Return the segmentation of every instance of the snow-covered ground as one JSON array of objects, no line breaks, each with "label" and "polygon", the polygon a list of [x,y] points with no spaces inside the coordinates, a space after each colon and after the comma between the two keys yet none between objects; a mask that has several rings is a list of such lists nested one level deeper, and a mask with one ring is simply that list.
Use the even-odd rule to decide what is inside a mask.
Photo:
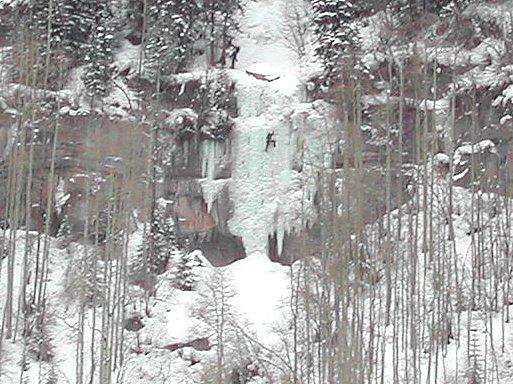
[{"label": "snow-covered ground", "polygon": [[[279,247],[286,231],[303,228],[307,222],[315,220],[314,198],[316,173],[331,159],[325,157],[327,147],[334,145],[336,121],[328,105],[320,101],[306,104],[304,97],[304,62],[311,62],[310,58],[298,59],[284,37],[287,20],[286,6],[291,0],[248,0],[242,21],[242,31],[236,42],[241,48],[236,69],[228,72],[236,82],[239,113],[233,135],[233,171],[230,180],[214,180],[213,166],[218,149],[216,143],[205,147],[205,179],[201,181],[205,199],[209,207],[223,188],[228,187],[233,204],[233,216],[229,223],[230,232],[242,238],[248,257],[221,269],[212,268],[207,262],[194,270],[199,279],[196,291],[188,292],[172,288],[170,272],[159,276],[156,297],[149,300],[149,315],[145,315],[141,292],[134,287],[130,288],[127,313],[141,315],[144,328],[137,333],[127,333],[127,358],[121,370],[120,381],[128,384],[161,382],[171,384],[198,383],[203,372],[215,358],[215,349],[201,352],[187,348],[172,352],[165,348],[174,343],[180,343],[211,335],[209,324],[198,315],[198,305],[208,293],[210,280],[220,272],[233,295],[229,305],[236,315],[236,322],[269,349],[279,348],[276,326],[290,321],[290,271],[301,266],[297,262],[291,269],[269,261],[266,255],[268,236],[277,233]],[[47,331],[54,347],[53,364],[30,362],[23,374],[29,384],[39,383],[53,375],[61,382],[75,383],[75,344],[77,336],[77,309],[70,300],[69,276],[84,250],[79,244],[73,244],[66,250],[60,249],[55,239],[50,239],[50,267],[47,282],[51,322]],[[512,382],[508,357],[513,351],[513,331],[496,313],[485,319],[484,312],[472,311],[469,327],[475,329],[473,337],[482,348],[500,349],[496,341],[506,334],[503,350],[494,354],[498,374],[505,384]],[[456,234],[454,259],[463,279],[469,278],[469,256],[471,244],[469,229],[470,193],[456,188],[455,201],[461,212],[454,220]],[[457,342],[451,342],[439,364],[443,367],[446,383],[462,383],[465,377],[455,378],[465,364],[463,349],[467,340],[464,326]],[[2,384],[19,383],[23,345],[6,341],[4,355],[0,356]],[[383,325],[382,319],[374,325],[387,341],[383,352],[385,356],[384,383],[394,383],[392,365],[394,329]],[[126,116],[135,97],[124,84],[120,83],[111,96],[109,113]],[[14,308],[17,308],[25,240],[25,234],[21,231],[16,234],[19,246],[16,251]],[[138,55],[138,49],[126,42],[115,58],[119,70],[132,66]],[[73,72],[67,91],[74,94],[81,93],[80,70]],[[0,303],[5,303],[6,287],[6,270],[4,261],[0,273]],[[131,236],[128,255],[132,258],[141,240],[141,228]],[[474,51],[473,63],[481,63],[487,49],[483,45]],[[86,340],[91,337],[93,314],[90,309],[86,315]],[[429,302],[431,295],[431,281],[427,281],[427,290],[418,295]],[[463,146],[456,152],[458,156],[474,152],[473,146]],[[430,363],[425,359],[419,358],[424,379]],[[276,143],[266,150],[266,139],[271,132]],[[483,324],[488,321],[492,330],[488,334]],[[374,301],[363,299],[365,306],[375,305]],[[442,200],[447,196],[441,188],[438,198]],[[510,93],[504,92],[505,101],[511,100]],[[490,143],[483,141],[480,146],[491,148]],[[86,101],[82,100],[81,108],[88,109]],[[435,376],[425,382],[436,384]],[[246,72],[265,76],[259,79]],[[440,54],[442,60],[450,55]],[[446,244],[441,237],[439,244]],[[29,234],[33,242],[35,234]],[[392,277],[401,284],[397,276]]]},{"label": "snow-covered ground", "polygon": [[[144,328],[137,333],[126,332],[126,360],[122,370],[125,383],[152,383],[165,377],[166,384],[198,383],[198,376],[206,366],[200,364],[190,365],[190,359],[197,359],[206,364],[214,359],[214,350],[201,352],[187,348],[172,352],[166,349],[169,344],[187,342],[198,338],[211,336],[212,329],[198,313],[204,295],[208,296],[211,282],[214,275],[221,273],[229,290],[234,293],[230,303],[230,311],[237,315],[237,323],[244,326],[245,331],[252,334],[272,346],[273,327],[287,315],[284,306],[289,281],[287,270],[283,267],[269,262],[265,255],[254,254],[250,257],[221,270],[208,266],[198,267],[193,271],[199,280],[195,291],[180,291],[172,286],[172,273],[165,273],[158,278],[156,297],[149,301],[149,316],[145,316],[144,302],[138,298],[142,291],[132,286],[128,293],[126,311],[128,317],[135,315],[143,316]],[[75,366],[78,317],[78,307],[73,298],[74,292],[71,284],[79,271],[75,267],[80,264],[84,253],[83,247],[77,244],[70,244],[67,249],[61,249],[56,239],[49,239],[49,273],[47,279],[47,326],[45,330],[47,340],[52,346],[52,362],[36,363],[28,353],[26,367],[23,373],[24,383],[35,384],[52,377],[61,382],[74,383],[76,376]],[[14,384],[19,382],[20,374],[19,362],[23,353],[23,343],[6,340],[3,346],[0,375],[2,384]],[[18,230],[14,275],[14,310],[18,309],[25,240],[25,233]],[[0,303],[6,302],[7,269],[3,263],[0,272]],[[91,308],[86,310],[85,345],[91,341],[93,313]],[[141,239],[141,230],[133,234],[129,244],[129,258],[133,257]],[[29,233],[31,247],[35,245],[37,234]],[[101,324],[100,310],[96,312],[96,328]],[[28,262],[31,266],[35,261],[35,253],[31,252]],[[86,360],[91,359],[87,348],[83,353]],[[98,327],[95,332],[98,345],[100,332]],[[94,360],[99,364],[99,352]],[[86,368],[86,378],[90,371]]]},{"label": "snow-covered ground", "polygon": [[[145,315],[145,306],[139,288],[131,287],[128,294],[126,310],[127,316],[140,315],[144,327],[138,333],[126,332],[126,359],[119,373],[126,384],[163,382],[171,384],[201,382],[201,376],[215,360],[215,348],[209,351],[198,351],[188,347],[175,351],[167,349],[171,344],[187,342],[212,335],[212,328],[201,314],[201,307],[209,297],[210,284],[217,276],[221,276],[229,294],[230,326],[238,326],[264,346],[281,353],[283,333],[277,333],[277,329],[290,320],[291,313],[289,293],[291,281],[288,268],[269,262],[265,254],[254,252],[246,258],[221,269],[212,267],[204,260],[204,266],[195,268],[194,272],[198,278],[196,290],[191,292],[178,290],[172,286],[172,272],[167,272],[159,277],[156,294],[149,302],[149,315]],[[47,337],[53,347],[54,358],[51,363],[39,363],[29,357],[23,375],[29,384],[39,383],[41,378],[53,377],[62,382],[75,382],[75,367],[78,314],[70,284],[78,270],[73,269],[81,262],[84,248],[74,243],[62,250],[56,240],[49,238],[48,313]],[[501,311],[491,313],[479,308],[473,311],[462,311],[459,333],[454,323],[453,336],[444,353],[440,352],[438,374],[441,381],[436,381],[433,373],[428,381],[428,371],[434,372],[435,362],[429,359],[426,351],[419,359],[420,372],[426,383],[468,383],[464,373],[468,364],[466,350],[469,335],[478,354],[484,356],[486,350],[493,350],[493,359],[487,366],[497,383],[509,383],[513,376],[509,361],[513,348],[513,328],[503,320]],[[446,261],[457,266],[460,278],[458,287],[455,280],[444,288],[451,297],[457,292],[466,301],[470,293],[472,237],[469,233],[472,208],[472,194],[464,188],[454,188],[455,253]],[[418,285],[424,287],[417,299],[426,303],[426,308],[417,312],[419,330],[430,336],[429,319],[433,310],[438,310],[431,298],[436,294],[432,279],[436,274],[436,265],[424,260],[429,255],[420,253],[418,257]],[[19,383],[20,371],[19,361],[23,353],[23,343],[5,340],[1,366],[2,384]],[[394,352],[394,327],[385,325],[382,319],[371,326],[387,340],[383,351],[385,364],[385,383],[394,384],[393,360]],[[19,292],[26,232],[18,231],[15,270],[14,308],[18,308]],[[403,267],[409,268],[411,257],[407,251],[409,242],[405,240],[398,247],[405,247],[403,252],[396,252],[396,271],[391,278],[399,288],[396,294],[407,288],[400,276]],[[379,316],[383,316],[385,284],[381,281],[377,288],[377,296],[365,298],[363,304],[369,308],[372,304]],[[442,182],[436,185],[434,191],[435,211],[445,208],[447,185]],[[506,218],[507,211],[497,204],[498,212],[485,221],[490,228]],[[132,235],[128,248],[129,258],[133,256],[141,240],[141,228]],[[5,303],[7,271],[4,263],[0,273],[0,302]],[[85,338],[87,346],[91,336],[93,315],[91,309],[87,309]],[[487,271],[482,290],[493,289],[493,274]],[[497,203],[493,195],[480,195],[485,208]],[[405,350],[398,355],[399,367],[405,366]],[[29,244],[36,245],[37,234],[29,233]],[[444,233],[438,233],[435,240],[444,243]],[[403,226],[404,240],[410,236],[407,226]],[[402,221],[407,223],[408,211],[404,207]],[[394,223],[400,218],[396,210],[392,214]],[[445,219],[435,216],[435,227]],[[97,328],[101,322],[100,311],[97,311]],[[291,269],[297,271],[301,264],[297,262]],[[401,369],[399,376],[406,384],[404,373]],[[89,350],[85,350],[85,360],[90,359]],[[28,264],[35,261],[33,252]],[[252,357],[254,352],[247,352],[246,357]],[[430,342],[427,335],[423,342]],[[97,329],[96,338],[101,335]],[[424,273],[423,265],[428,266]],[[96,358],[99,365],[99,353]]]},{"label": "snow-covered ground", "polygon": [[299,73],[298,63],[293,51],[289,48],[285,39],[286,17],[283,6],[286,2],[282,0],[259,0],[255,1],[248,1],[245,8],[241,24],[242,30],[236,42],[241,48],[237,65],[240,70],[241,81],[245,82],[246,77],[245,70],[258,73],[267,74],[281,77],[270,86],[281,95],[286,94],[290,95],[296,92],[299,85],[298,77]]}]

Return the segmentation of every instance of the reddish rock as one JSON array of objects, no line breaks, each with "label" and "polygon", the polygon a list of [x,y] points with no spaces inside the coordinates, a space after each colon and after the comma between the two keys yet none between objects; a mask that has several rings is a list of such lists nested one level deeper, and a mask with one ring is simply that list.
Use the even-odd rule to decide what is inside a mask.
[{"label": "reddish rock", "polygon": [[124,320],[124,324],[123,325],[125,329],[129,331],[136,332],[143,328],[144,326],[140,315],[135,315],[131,317]]},{"label": "reddish rock", "polygon": [[183,234],[187,234],[201,232],[206,232],[214,228],[216,224],[214,219],[207,209],[207,205],[201,197],[181,196],[178,199],[176,208],[177,224],[179,231]]}]

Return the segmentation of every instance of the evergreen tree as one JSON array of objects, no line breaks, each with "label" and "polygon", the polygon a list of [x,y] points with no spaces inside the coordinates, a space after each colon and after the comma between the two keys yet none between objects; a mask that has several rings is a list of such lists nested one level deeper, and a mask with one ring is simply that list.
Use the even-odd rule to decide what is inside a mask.
[{"label": "evergreen tree", "polygon": [[64,40],[61,27],[63,20],[62,8],[59,0],[57,0],[50,2],[47,0],[34,0],[29,3],[29,8],[28,15],[30,15],[28,22],[29,27],[34,34],[34,36],[43,42],[46,41],[48,32],[50,32],[50,44],[53,46]]},{"label": "evergreen tree", "polygon": [[199,128],[205,133],[215,139],[224,139],[231,123],[230,110],[234,104],[233,95],[230,80],[226,71],[223,70],[218,72],[212,79],[208,79],[198,93],[200,98],[198,124]]},{"label": "evergreen tree", "polygon": [[166,265],[178,249],[178,246],[175,237],[173,226],[169,219],[165,217],[165,212],[161,207],[157,207],[155,215],[155,221],[154,225],[150,225],[150,229],[145,236],[141,245],[131,266],[132,273],[134,280],[144,279],[148,276],[154,276],[164,272]]},{"label": "evergreen tree", "polygon": [[72,233],[72,229],[70,224],[68,215],[64,215],[59,225],[56,237],[61,240],[65,241],[69,240]]},{"label": "evergreen tree", "polygon": [[104,2],[96,18],[96,26],[87,49],[87,54],[85,57],[86,65],[82,79],[85,85],[88,95],[92,97],[98,96],[101,97],[107,95],[109,91],[109,84],[111,80],[112,72],[111,64],[113,60],[113,55],[112,51],[114,39],[113,21],[113,16],[109,6]]},{"label": "evergreen tree", "polygon": [[469,5],[472,0],[427,0],[420,2],[414,0],[394,0],[388,3],[388,6],[397,18],[398,23],[404,23],[405,20],[412,20],[424,11],[434,13],[442,17],[447,17],[461,12],[465,7]]},{"label": "evergreen tree", "polygon": [[100,9],[106,7],[101,1],[89,0],[59,0],[60,11],[59,32],[63,47],[67,53],[75,57],[81,57],[82,48],[88,43],[91,35],[94,31],[95,15],[103,10]]},{"label": "evergreen tree", "polygon": [[209,53],[210,63],[213,66],[218,63],[225,67],[227,56],[230,49],[234,49],[233,40],[236,33],[240,30],[238,12],[242,11],[241,0],[226,0],[222,1],[212,0],[204,0],[202,4],[202,22],[204,29],[203,34],[207,40],[206,43]]},{"label": "evergreen tree", "polygon": [[456,14],[460,14],[473,0],[435,0],[433,6],[435,12],[442,17],[447,17]]},{"label": "evergreen tree", "polygon": [[13,57],[29,54],[35,49],[39,58],[30,68],[25,68],[21,65],[14,65],[13,74],[19,77],[26,77],[22,72],[32,70],[36,70],[38,74],[37,79],[43,83],[37,85],[54,89],[59,89],[67,71],[78,64],[82,64],[82,60],[89,55],[90,50],[88,46],[91,40],[91,36],[95,31],[96,19],[107,2],[92,0],[33,0],[27,3],[27,8],[21,12],[23,25],[22,30],[26,34],[23,39],[18,29],[14,40],[19,39],[19,44],[15,45],[16,49],[12,52]]},{"label": "evergreen tree", "polygon": [[30,3],[31,8],[29,12],[32,16],[30,21],[30,25],[35,34],[40,38],[46,40],[49,29],[49,17],[51,14],[50,37],[50,48],[53,50],[58,49],[65,53],[70,57],[75,58],[80,58],[83,53],[82,49],[87,43],[94,28],[95,15],[99,12],[102,7],[102,3],[94,0],[54,0],[51,2],[47,0],[35,0]]},{"label": "evergreen tree", "polygon": [[325,70],[327,79],[332,79],[338,76],[338,65],[343,55],[353,52],[360,46],[360,40],[356,23],[360,15],[362,10],[359,4],[346,0],[313,0],[312,4],[314,12],[314,17],[315,31],[318,37],[318,46],[316,50],[316,55],[322,60]]},{"label": "evergreen tree", "polygon": [[148,52],[148,59],[147,66],[154,71],[163,75],[167,75],[183,71],[192,58],[194,51],[194,45],[199,36],[199,32],[195,23],[200,10],[195,0],[157,0],[154,5],[150,8],[150,16],[149,37],[146,49]]},{"label": "evergreen tree", "polygon": [[64,43],[64,37],[62,27],[64,16],[60,5],[61,0],[56,0],[51,2],[47,0],[32,0],[28,5],[27,13],[24,15],[23,22],[25,23],[27,36],[22,39],[21,34],[13,35],[14,39],[20,39],[19,44],[15,45],[14,60],[18,57],[29,55],[36,49],[39,60],[33,64],[31,68],[27,68],[19,63],[14,66],[13,71],[13,75],[22,78],[27,78],[27,72],[34,70],[38,75],[38,79],[44,79],[41,82],[46,84],[37,84],[46,88],[49,84],[56,85],[59,71],[56,64],[57,62],[61,68],[65,68],[65,58],[63,54],[65,50]]},{"label": "evergreen tree", "polygon": [[416,0],[395,0],[389,3],[389,7],[391,7],[395,15],[400,20],[410,19],[411,20],[418,14],[421,9],[419,5]]},{"label": "evergreen tree", "polygon": [[[414,0],[393,0],[389,2],[388,1],[386,11],[387,11],[391,30],[403,30],[412,31],[411,26],[412,21],[416,20],[422,9],[420,4],[419,4]],[[397,34],[392,34],[395,38]]]},{"label": "evergreen tree", "polygon": [[185,291],[190,291],[194,289],[197,279],[197,277],[194,272],[194,268],[200,266],[200,263],[194,255],[186,253],[181,253],[176,263],[174,270],[174,285],[179,289]]},{"label": "evergreen tree", "polygon": [[220,7],[220,14],[219,21],[220,25],[221,57],[220,61],[223,67],[226,65],[226,56],[235,54],[237,53],[232,51],[237,48],[233,44],[233,40],[235,36],[240,30],[240,26],[239,22],[240,18],[240,12],[242,12],[243,8],[241,4],[241,0],[231,0],[227,1],[218,2]]}]

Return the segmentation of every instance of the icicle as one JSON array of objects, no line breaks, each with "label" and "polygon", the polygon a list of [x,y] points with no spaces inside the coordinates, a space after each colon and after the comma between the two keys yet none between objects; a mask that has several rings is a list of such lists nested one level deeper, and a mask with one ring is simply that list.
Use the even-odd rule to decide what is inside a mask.
[{"label": "icicle", "polygon": [[208,161],[209,161],[208,156],[208,147],[209,143],[205,142],[201,144],[201,155],[202,169],[201,174],[202,178],[203,178],[207,177],[207,173]]},{"label": "icicle", "polygon": [[201,144],[201,152],[202,170],[201,174],[202,178],[206,178],[209,180],[214,180],[215,178],[216,161],[217,151],[217,143],[214,141],[206,141]]},{"label": "icicle", "polygon": [[183,143],[183,151],[185,160],[185,164],[188,164],[189,162],[189,141],[187,140],[186,139]]},{"label": "icicle", "polygon": [[284,237],[285,233],[285,228],[282,217],[280,217],[276,226],[277,245],[278,255],[279,256],[282,254]]},{"label": "icicle", "polygon": [[213,180],[215,176],[215,167],[216,161],[215,163],[216,153],[216,143],[216,141],[209,142],[209,147],[208,152],[209,150],[208,156],[209,154],[208,163],[208,172],[207,176],[209,180]]}]

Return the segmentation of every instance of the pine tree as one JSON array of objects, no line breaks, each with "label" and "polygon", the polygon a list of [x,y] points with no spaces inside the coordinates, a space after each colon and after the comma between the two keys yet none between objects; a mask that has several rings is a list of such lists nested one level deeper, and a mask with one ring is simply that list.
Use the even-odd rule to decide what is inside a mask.
[{"label": "pine tree", "polygon": [[[44,41],[46,41],[48,30],[50,33],[50,44],[53,46],[60,42],[64,41],[62,30],[63,15],[62,12],[61,2],[57,0],[50,2],[47,0],[34,0],[29,3],[30,8],[28,13],[30,16],[28,23],[29,27],[34,34],[34,36]],[[49,31],[49,22],[51,22],[51,27]]]},{"label": "pine tree", "polygon": [[194,289],[197,279],[197,277],[194,272],[194,268],[200,266],[200,263],[194,255],[186,253],[181,253],[176,263],[176,267],[174,269],[174,285],[179,289],[185,291],[190,291]]},{"label": "pine tree", "polygon": [[[57,85],[57,80],[59,69],[56,67],[65,68],[65,61],[63,45],[63,34],[61,28],[63,17],[60,5],[60,0],[33,0],[27,4],[27,12],[21,13],[21,26],[12,29],[11,38],[16,41],[11,57],[13,61],[12,76],[19,78],[28,78],[29,73],[37,74],[37,78],[42,83],[37,85],[45,88]],[[21,58],[30,57],[36,52],[38,60],[32,62],[30,67],[26,67],[23,63],[17,61]],[[13,19],[14,24],[20,20]],[[55,65],[58,61],[59,65]]]},{"label": "pine tree", "polygon": [[392,11],[396,17],[401,22],[404,20],[412,20],[419,12],[421,8],[420,7],[416,0],[394,0],[389,2],[388,6]]},{"label": "pine tree", "polygon": [[360,45],[360,39],[356,23],[362,11],[361,6],[348,0],[313,0],[312,4],[314,12],[314,17],[315,31],[318,37],[318,46],[316,50],[316,55],[322,60],[325,70],[325,74],[328,79],[332,79],[338,76],[337,69],[339,62],[343,55],[357,50]]},{"label": "pine tree", "polygon": [[232,100],[232,91],[230,88],[230,80],[228,75],[225,70],[221,70],[215,79],[212,85],[209,90],[210,95],[209,96],[211,106],[213,110],[218,111],[227,111],[230,107]]},{"label": "pine tree", "polygon": [[167,75],[183,71],[192,58],[194,51],[194,45],[199,36],[199,32],[195,23],[199,13],[199,8],[197,3],[192,0],[157,0],[155,4],[150,8],[150,16],[149,37],[148,42],[145,48],[148,52],[148,58],[147,67],[152,70],[162,75]]},{"label": "pine tree", "polygon": [[448,17],[452,15],[457,15],[461,13],[473,0],[437,0],[433,2],[433,9],[439,16],[444,17]]},{"label": "pine tree", "polygon": [[99,12],[104,5],[100,2],[93,0],[53,0],[51,3],[47,0],[35,0],[30,3],[31,8],[30,13],[32,15],[31,22],[31,26],[34,32],[45,39],[48,31],[48,20],[51,11],[51,37],[50,46],[51,50],[58,49],[66,53],[69,57],[76,58],[80,58],[83,54],[82,48],[86,45],[94,28],[95,15]]},{"label": "pine tree", "polygon": [[201,102],[199,110],[199,115],[198,124],[203,133],[205,133],[215,139],[224,139],[230,128],[231,121],[230,114],[230,109],[233,102],[233,96],[228,75],[223,69],[214,77],[208,80],[202,89],[199,93]]},{"label": "pine tree", "polygon": [[397,19],[400,24],[404,23],[404,21],[412,20],[424,11],[435,13],[441,17],[447,17],[454,14],[458,14],[473,1],[471,0],[428,0],[421,2],[421,3],[415,0],[394,0],[388,3],[389,8]]},{"label": "pine tree", "polygon": [[65,241],[69,239],[71,235],[72,231],[71,225],[70,224],[68,215],[64,215],[62,219],[58,228],[57,234],[56,236],[57,238]]},{"label": "pine tree", "polygon": [[[213,66],[218,63],[224,67],[226,63],[229,48],[234,49],[233,40],[236,32],[240,30],[238,12],[242,10],[241,0],[226,0],[222,1],[210,0],[204,0],[202,6],[202,22],[204,29],[203,34],[207,40],[206,43],[208,50],[208,56],[210,60],[210,65]],[[220,56],[218,61],[218,55]]]},{"label": "pine tree", "polygon": [[86,88],[88,95],[92,97],[98,96],[101,97],[107,95],[109,91],[109,85],[111,80],[112,72],[111,64],[113,60],[113,55],[112,50],[114,41],[113,16],[108,4],[104,3],[99,12],[96,19],[96,25],[87,49],[87,54],[85,58],[86,65],[82,79]]},{"label": "pine tree", "polygon": [[[139,280],[144,279],[148,276],[155,276],[164,272],[166,265],[178,249],[178,246],[175,238],[174,229],[170,219],[166,218],[164,210],[160,207],[158,207],[155,214],[155,225],[151,225],[150,231],[145,235],[142,243],[131,266],[132,274],[134,280]],[[153,246],[150,245],[153,240]]]},{"label": "pine tree", "polygon": [[101,6],[101,2],[86,0],[61,0],[60,8],[61,20],[58,19],[60,35],[62,39],[62,44],[67,53],[75,57],[81,57],[82,48],[87,44],[90,36],[94,31],[94,27],[95,15]]},{"label": "pine tree", "polygon": [[[11,28],[10,34],[14,49],[8,54],[13,63],[12,76],[26,79],[30,76],[36,79],[37,86],[50,89],[60,89],[63,80],[66,76],[66,71],[80,63],[86,53],[85,47],[91,33],[94,22],[93,16],[101,3],[95,0],[31,0],[18,5],[17,11],[10,14],[7,18]],[[30,57],[29,66],[16,62],[22,57]],[[28,75],[28,71],[33,71],[33,75]]]}]

